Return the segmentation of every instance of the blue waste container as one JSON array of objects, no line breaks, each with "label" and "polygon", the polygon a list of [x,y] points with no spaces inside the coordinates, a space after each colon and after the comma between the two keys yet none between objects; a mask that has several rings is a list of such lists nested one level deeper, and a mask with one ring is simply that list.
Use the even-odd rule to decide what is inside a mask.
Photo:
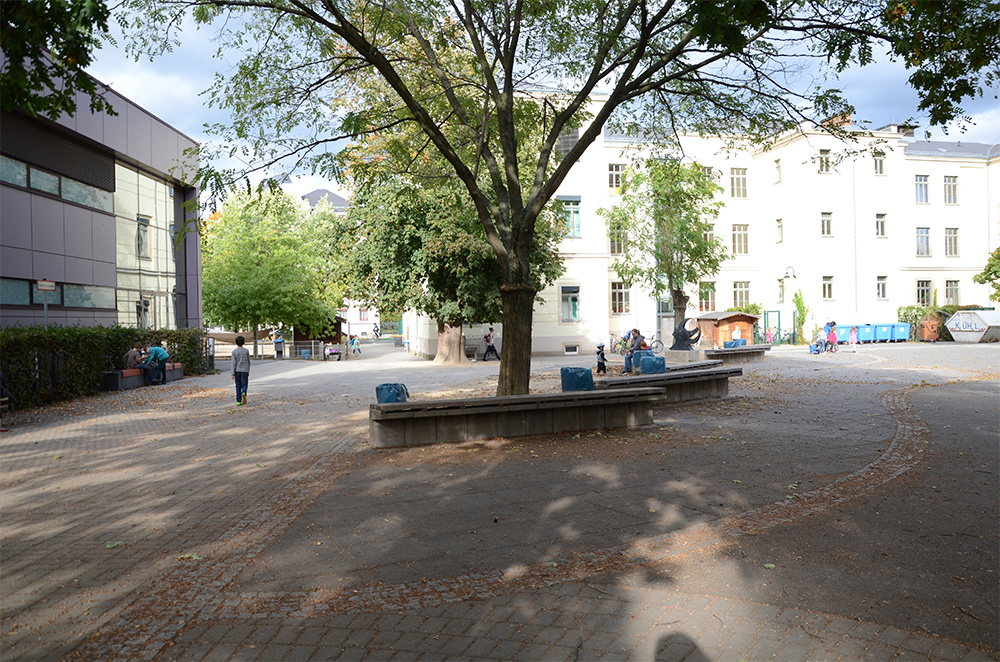
[{"label": "blue waste container", "polygon": [[383,403],[406,402],[409,396],[408,391],[405,385],[401,383],[385,383],[376,386],[376,397],[378,403]]},{"label": "blue waste container", "polygon": [[867,343],[874,342],[875,336],[875,330],[873,325],[867,324],[858,327],[858,338],[860,343]]},{"label": "blue waste container", "polygon": [[649,356],[642,356],[640,363],[640,369],[642,374],[650,374],[665,373],[666,371],[665,357]]},{"label": "blue waste container", "polygon": [[887,342],[891,340],[893,324],[877,324],[875,327],[875,342]]},{"label": "blue waste container", "polygon": [[911,325],[908,323],[897,323],[892,326],[891,335],[891,340],[896,342],[909,341]]},{"label": "blue waste container", "polygon": [[311,355],[311,351],[307,349],[303,349],[302,351],[301,349],[301,358],[304,360],[309,360]]},{"label": "blue waste container", "polygon": [[848,343],[849,341],[850,331],[851,325],[847,325],[841,326],[837,325],[837,337],[838,343]]},{"label": "blue waste container", "polygon": [[593,373],[590,368],[574,367],[561,367],[561,379],[562,391],[589,391],[594,389]]}]

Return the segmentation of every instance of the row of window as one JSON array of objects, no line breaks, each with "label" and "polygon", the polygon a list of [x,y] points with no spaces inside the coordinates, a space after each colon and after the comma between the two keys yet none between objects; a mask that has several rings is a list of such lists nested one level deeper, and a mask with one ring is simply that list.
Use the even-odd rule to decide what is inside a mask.
[{"label": "row of window", "polygon": [[[716,311],[716,282],[701,282],[699,289],[699,311]],[[733,307],[747,306],[750,302],[750,281],[733,281]],[[931,305],[933,296],[933,284],[931,280],[916,280],[915,303],[924,306]],[[960,280],[945,280],[945,305],[960,305]],[[824,301],[835,301],[835,276],[823,276],[821,287],[821,296]],[[888,300],[888,276],[877,276],[875,286],[876,300]],[[785,281],[779,278],[777,303],[784,303],[785,293]]]},{"label": "row of window", "polygon": [[[747,199],[747,168],[730,168],[730,196],[735,199]],[[958,176],[943,176],[943,202],[947,205],[958,205]],[[609,164],[609,193],[613,196],[620,196],[622,192],[622,175],[626,166],[622,164]],[[930,204],[929,175],[915,175],[916,199],[917,204]],[[832,161],[831,150],[822,149],[818,158],[818,169],[821,174],[828,174],[832,172]],[[884,153],[876,152],[874,156],[875,175],[885,175],[885,162]],[[777,158],[774,162],[776,182],[781,182],[781,161]],[[713,171],[707,166],[704,171],[711,176]]]},{"label": "row of window", "polygon": [[34,281],[4,278],[0,278],[0,305],[35,305],[46,304],[65,307],[115,309],[116,305],[116,288],[87,285],[55,284],[55,291],[40,290],[34,286]]},{"label": "row of window", "polygon": [[114,209],[113,194],[90,185],[34,167],[15,159],[5,156],[0,156],[0,181],[17,186],[38,190],[78,204],[112,213]]}]

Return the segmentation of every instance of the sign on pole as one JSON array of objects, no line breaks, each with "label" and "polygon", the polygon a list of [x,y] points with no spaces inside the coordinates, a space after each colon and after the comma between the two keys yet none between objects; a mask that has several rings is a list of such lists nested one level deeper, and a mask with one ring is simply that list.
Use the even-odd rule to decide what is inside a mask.
[{"label": "sign on pole", "polygon": [[37,280],[36,283],[37,289],[40,291],[45,291],[52,292],[56,291],[56,284],[54,281],[46,280]]}]

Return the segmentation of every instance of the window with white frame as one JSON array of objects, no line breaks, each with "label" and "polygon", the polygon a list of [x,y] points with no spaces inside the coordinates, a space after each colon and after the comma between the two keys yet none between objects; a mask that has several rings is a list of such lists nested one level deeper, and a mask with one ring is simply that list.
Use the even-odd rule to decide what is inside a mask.
[{"label": "window with white frame", "polygon": [[715,282],[704,282],[704,281],[699,284],[699,311],[704,312],[709,311],[713,311],[716,309],[715,298]]},{"label": "window with white frame", "polygon": [[137,218],[137,232],[136,241],[137,257],[144,259],[151,259],[149,240],[149,235],[150,217],[139,215]]},{"label": "window with white frame", "polygon": [[703,232],[703,238],[706,243],[711,243],[714,239],[714,224],[705,224],[705,228]]},{"label": "window with white frame", "polygon": [[888,299],[887,292],[887,276],[878,276],[876,286],[877,290],[876,292],[876,296],[878,300],[884,300]]},{"label": "window with white frame", "polygon": [[959,228],[945,228],[945,256],[955,257],[959,256]]},{"label": "window with white frame", "polygon": [[945,280],[945,305],[960,305],[959,286],[959,280]]},{"label": "window with white frame", "polygon": [[832,212],[821,212],[821,236],[828,237],[832,236]]},{"label": "window with white frame", "polygon": [[775,183],[780,183],[782,180],[781,162],[780,159],[775,159],[774,161],[775,179]]},{"label": "window with white frame", "polygon": [[930,256],[930,228],[924,227],[918,227],[916,230],[916,256]]},{"label": "window with white frame", "polygon": [[916,280],[916,304],[922,306],[927,306],[931,304],[932,282],[929,280]]},{"label": "window with white frame", "polygon": [[627,236],[624,229],[615,224],[611,224],[608,231],[609,243],[609,252],[613,255],[621,255],[625,253],[626,247],[626,240]]},{"label": "window with white frame", "polygon": [[784,303],[785,293],[785,281],[783,278],[777,280],[778,286],[777,303]]},{"label": "window with white frame", "polygon": [[629,293],[629,289],[624,282],[612,282],[611,287],[611,304],[612,314],[617,315],[622,315],[630,312]]},{"label": "window with white frame", "polygon": [[776,243],[783,243],[783,219],[776,219],[776,224],[777,236]]},{"label": "window with white frame", "polygon": [[827,149],[822,149],[819,151],[818,166],[818,171],[823,174],[827,174],[831,172],[831,150]]},{"label": "window with white frame", "polygon": [[716,177],[716,174],[714,170],[711,166],[701,166],[701,169],[706,179],[711,180],[709,181],[714,181]]},{"label": "window with white frame", "polygon": [[880,214],[876,214],[875,219],[875,236],[880,238],[884,238],[887,236],[886,219],[886,214],[882,213]]},{"label": "window with white frame", "polygon": [[609,164],[609,191],[610,195],[619,196],[622,194],[622,176],[625,168],[625,164]]},{"label": "window with white frame", "polygon": [[834,291],[833,287],[834,283],[834,276],[824,276],[822,279],[822,298],[825,300],[833,300],[834,296]]},{"label": "window with white frame", "polygon": [[748,305],[750,300],[750,281],[734,281],[733,295],[734,307],[744,307]]},{"label": "window with white frame", "polygon": [[873,154],[874,168],[874,174],[880,176],[885,175],[885,156],[884,152],[878,151]]},{"label": "window with white frame", "polygon": [[581,237],[580,199],[571,199],[561,198],[566,219],[567,237]]},{"label": "window with white frame", "polygon": [[369,310],[366,306],[359,309],[359,321],[369,321]]},{"label": "window with white frame", "polygon": [[952,205],[958,204],[958,176],[944,176],[944,200],[945,204]]},{"label": "window with white frame", "polygon": [[736,198],[743,199],[747,198],[747,168],[731,168],[731,197]]},{"label": "window with white frame", "polygon": [[580,286],[563,286],[560,288],[561,302],[561,318],[563,322],[575,322],[579,321],[579,306]]},{"label": "window with white frame", "polygon": [[915,175],[915,202],[918,204],[929,204],[928,175]]},{"label": "window with white frame", "polygon": [[732,251],[734,255],[744,255],[748,254],[748,224],[732,224]]}]

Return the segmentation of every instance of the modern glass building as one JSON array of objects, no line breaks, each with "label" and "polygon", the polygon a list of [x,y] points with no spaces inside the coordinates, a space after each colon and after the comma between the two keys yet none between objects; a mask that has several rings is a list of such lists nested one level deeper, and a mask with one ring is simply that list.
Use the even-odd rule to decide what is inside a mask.
[{"label": "modern glass building", "polygon": [[0,114],[0,322],[3,326],[41,324],[47,315],[49,324],[94,326],[116,324],[154,328],[202,327],[200,243],[195,229],[197,190],[184,182],[195,172],[198,163],[184,152],[197,143],[110,89],[106,93],[117,115],[91,114],[87,97],[77,98],[78,114],[53,121],[17,112]]}]

